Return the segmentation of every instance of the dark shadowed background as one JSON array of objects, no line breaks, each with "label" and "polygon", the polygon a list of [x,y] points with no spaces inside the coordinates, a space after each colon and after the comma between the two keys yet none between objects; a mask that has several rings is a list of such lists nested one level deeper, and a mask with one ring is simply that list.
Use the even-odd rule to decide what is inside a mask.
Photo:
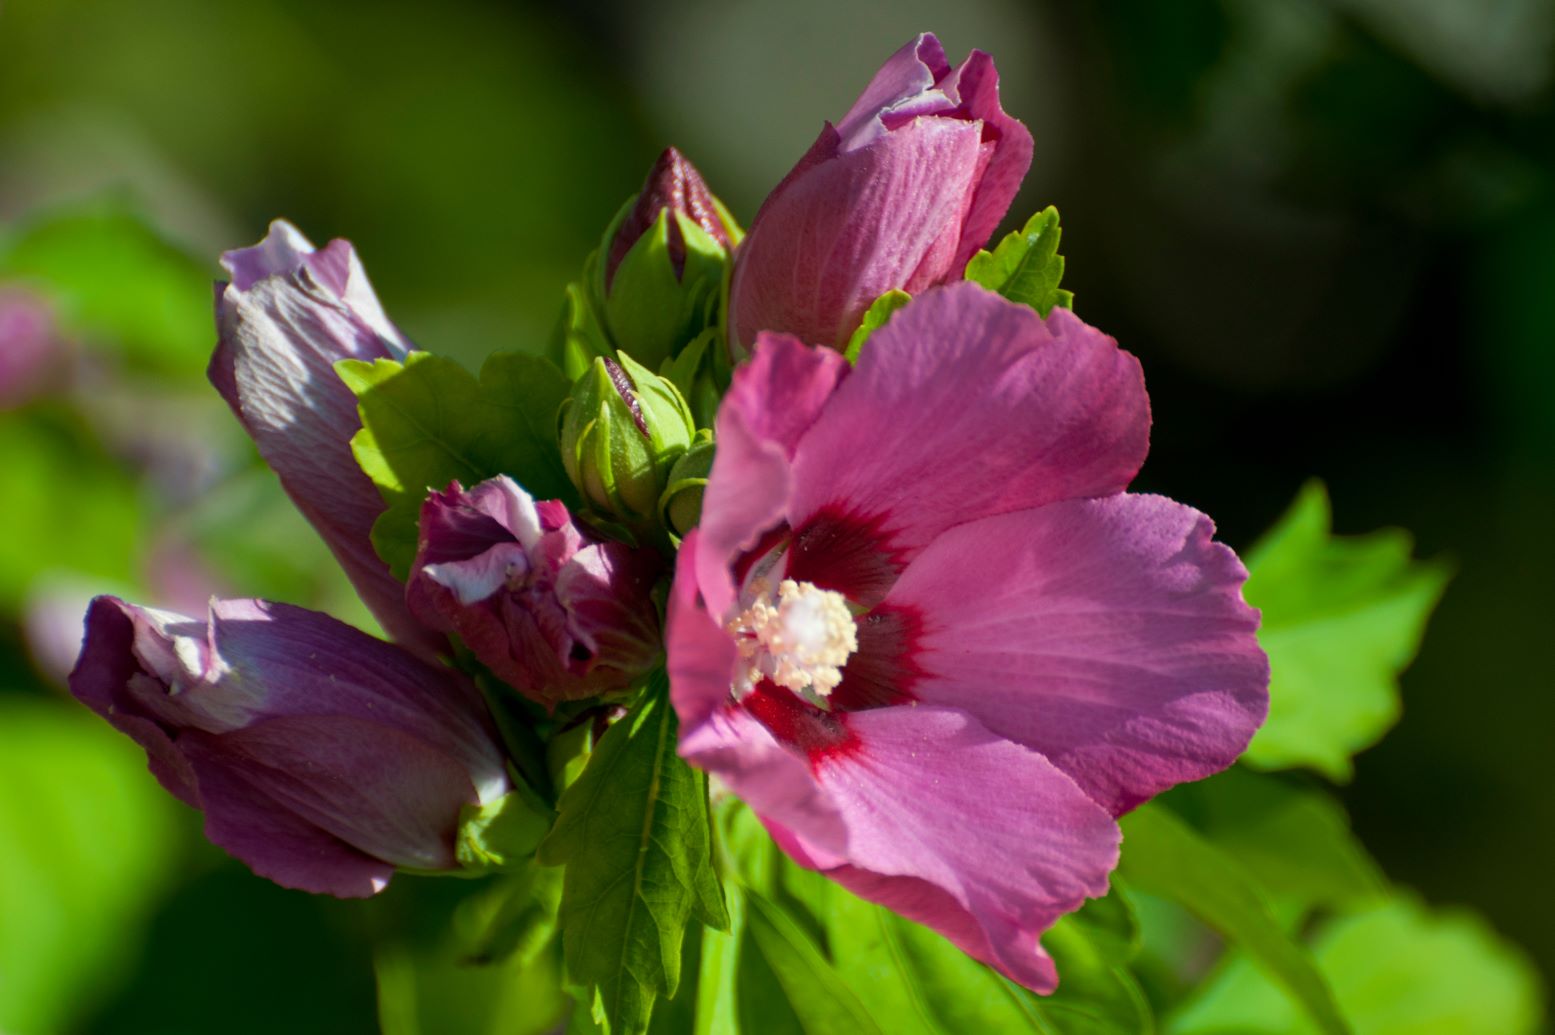
[{"label": "dark shadowed background", "polygon": [[1475,906],[1550,973],[1555,964],[1554,678],[1549,656],[1555,637],[1555,8],[1538,0],[1129,0],[1101,5],[972,0],[954,6],[830,0],[592,4],[580,10],[468,0],[446,3],[156,0],[0,0],[0,291],[26,291],[54,313],[58,364],[25,400],[0,401],[0,1031],[295,1032],[301,1004],[318,1032],[374,1031],[373,978],[365,934],[377,913],[273,888],[201,842],[197,817],[158,792],[137,755],[60,690],[86,594],[107,589],[182,608],[210,593],[268,595],[361,617],[203,379],[215,255],[261,238],[270,217],[287,216],[313,238],[351,237],[390,313],[419,345],[473,362],[493,348],[541,348],[567,281],[664,144],[678,144],[744,222],[829,117],[840,117],[880,61],[918,30],[935,29],[955,61],[975,45],[998,59],[1006,107],[1033,128],[1037,159],[1012,217],[1057,204],[1076,310],[1143,359],[1155,413],[1154,451],[1139,484],[1208,511],[1230,544],[1247,547],[1313,474],[1328,481],[1340,533],[1398,524],[1458,571],[1404,685],[1405,718],[1342,790],[1359,832],[1393,877],[1437,903]]}]

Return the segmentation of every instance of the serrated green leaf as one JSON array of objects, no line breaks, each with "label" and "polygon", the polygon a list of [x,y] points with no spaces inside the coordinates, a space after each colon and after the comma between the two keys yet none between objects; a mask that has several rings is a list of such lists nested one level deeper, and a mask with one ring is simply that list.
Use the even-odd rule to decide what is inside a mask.
[{"label": "serrated green leaf", "polygon": [[1276,920],[1263,893],[1245,870],[1162,806],[1148,803],[1122,819],[1124,843],[1119,872],[1142,890],[1180,902],[1237,947],[1248,953],[1264,972],[1292,992],[1324,1035],[1342,1035],[1350,1030],[1334,1004],[1332,993],[1305,948],[1291,939]]},{"label": "serrated green leaf", "polygon": [[362,426],[351,441],[358,464],[379,489],[388,507],[371,530],[374,547],[396,576],[404,579],[414,556],[420,505],[429,490],[441,490],[456,478],[467,488],[487,478],[506,473],[538,499],[559,498],[571,506],[577,499],[562,466],[556,443],[556,413],[568,388],[559,371],[545,360],[509,353],[492,355],[485,363],[480,381],[452,359],[419,352],[410,354],[403,363],[386,359],[372,361],[346,360],[335,365],[339,375],[357,397]]},{"label": "serrated green leaf", "polygon": [[1399,529],[1355,537],[1331,537],[1331,510],[1323,484],[1309,481],[1285,516],[1248,554],[1249,577],[1244,595],[1263,615],[1259,638],[1270,659],[1272,673],[1268,722],[1257,732],[1244,758],[1259,769],[1310,767],[1339,782],[1352,776],[1351,756],[1378,740],[1399,716],[1398,677],[1418,651],[1424,628],[1451,575],[1445,564],[1411,561],[1411,537]]},{"label": "serrated green leaf", "polygon": [[[1542,997],[1537,973],[1520,952],[1497,936],[1478,916],[1461,912],[1433,913],[1407,898],[1329,921],[1313,937],[1313,955],[1330,982],[1340,1008],[1358,1032],[1367,1035],[1528,1035],[1541,1029]],[[1219,1035],[1228,1031],[1255,1035],[1309,1035],[1316,1030],[1288,995],[1240,956],[1232,958],[1200,992],[1174,1016],[1168,1030],[1175,1035]]]},{"label": "serrated green leaf", "polygon": [[863,346],[874,331],[885,324],[896,311],[912,300],[910,294],[900,290],[891,290],[877,298],[865,313],[859,326],[851,336],[844,352],[845,357],[850,364],[856,364]]},{"label": "serrated green leaf", "polygon": [[560,914],[568,979],[583,989],[595,1019],[612,1035],[646,1031],[656,997],[674,995],[679,983],[683,934],[694,912],[708,925],[726,928],[728,919],[711,861],[705,778],[676,755],[676,717],[667,700],[667,678],[659,671],[633,709],[602,736],[581,776],[563,793],[556,825],[539,850],[538,859],[547,865],[566,865]]},{"label": "serrated green leaf", "polygon": [[1032,307],[1045,318],[1055,306],[1070,308],[1073,300],[1072,293],[1059,287],[1065,268],[1065,258],[1058,253],[1061,234],[1057,209],[1050,206],[1032,217],[1021,230],[1006,235],[992,252],[981,250],[968,261],[964,279],[976,282],[1012,300]]}]

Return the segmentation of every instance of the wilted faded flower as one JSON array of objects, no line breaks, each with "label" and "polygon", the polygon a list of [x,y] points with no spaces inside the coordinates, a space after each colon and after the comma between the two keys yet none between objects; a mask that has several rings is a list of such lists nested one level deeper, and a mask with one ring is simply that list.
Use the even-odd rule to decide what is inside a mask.
[{"label": "wilted faded flower", "polygon": [[662,565],[657,553],[591,537],[575,524],[561,501],[537,502],[508,477],[497,477],[465,490],[456,482],[443,492],[433,493],[422,507],[419,547],[406,594],[413,613],[434,628],[455,633],[494,674],[529,697],[545,705],[624,690],[662,657],[658,615],[649,593]]},{"label": "wilted faded flower", "polygon": [[1033,156],[1031,134],[999,106],[996,69],[989,55],[975,50],[959,68],[952,69],[937,38],[925,33],[891,56],[841,121],[826,125],[817,141],[765,200],[736,256],[730,294],[730,332],[736,354],[745,354],[761,330],[789,332],[807,343],[843,348],[871,302],[893,288],[914,293],[960,276],[968,259],[986,242],[1014,197]]},{"label": "wilted faded flower", "polygon": [[205,814],[205,835],[259,874],[287,887],[345,897],[365,897],[383,888],[397,867],[429,871],[455,869],[456,833],[465,810],[494,802],[511,789],[501,748],[479,693],[467,679],[314,611],[256,600],[213,600],[205,621],[99,596],[87,612],[85,643],[69,682],[72,694],[142,746],[153,772],[168,791]]},{"label": "wilted faded flower", "polygon": [[361,425],[355,397],[333,368],[340,359],[403,359],[412,346],[387,319],[350,244],[338,239],[317,250],[293,225],[277,220],[262,243],[226,253],[221,259],[232,281],[218,287],[217,319],[220,341],[209,366],[209,378],[231,407],[302,514],[316,528],[375,617],[396,640],[428,654],[440,648],[440,639],[412,619],[404,607],[403,588],[374,550],[370,538],[372,526],[385,507],[378,491],[356,463],[349,442]]},{"label": "wilted faded flower", "polygon": [[1267,710],[1268,664],[1255,639],[1258,616],[1240,597],[1246,572],[1203,514],[1166,499],[1123,492],[1146,455],[1150,412],[1139,365],[1112,340],[1059,308],[1047,319],[970,283],[924,293],[873,335],[854,369],[834,350],[809,348],[787,335],[763,334],[751,362],[738,371],[717,420],[718,447],[697,528],[683,543],[669,609],[667,647],[672,699],[681,720],[680,752],[751,804],[785,852],[864,897],[937,929],[967,952],[1034,990],[1051,991],[1057,978],[1037,935],[1088,897],[1104,894],[1119,851],[1117,817],[1163,789],[1226,768],[1245,746]]}]

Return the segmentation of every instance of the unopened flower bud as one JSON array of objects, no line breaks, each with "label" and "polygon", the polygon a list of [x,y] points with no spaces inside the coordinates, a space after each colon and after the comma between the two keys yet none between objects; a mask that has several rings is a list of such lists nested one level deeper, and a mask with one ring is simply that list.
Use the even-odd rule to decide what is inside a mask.
[{"label": "unopened flower bud", "polygon": [[691,448],[675,463],[660,501],[661,512],[665,526],[676,539],[683,538],[699,521],[703,495],[713,461],[716,446],[711,431],[704,429],[699,432]]},{"label": "unopened flower bud", "polygon": [[651,372],[622,353],[618,361],[599,357],[577,381],[562,413],[561,451],[569,476],[592,508],[635,529],[657,522],[658,502],[673,465],[691,444],[695,429],[687,404],[672,382]]},{"label": "unopened flower bud", "polygon": [[639,195],[624,208],[607,230],[597,256],[593,287],[613,345],[655,369],[704,329],[717,302],[730,253],[742,234],[732,217],[708,189],[696,168],[672,147],[662,152]]}]

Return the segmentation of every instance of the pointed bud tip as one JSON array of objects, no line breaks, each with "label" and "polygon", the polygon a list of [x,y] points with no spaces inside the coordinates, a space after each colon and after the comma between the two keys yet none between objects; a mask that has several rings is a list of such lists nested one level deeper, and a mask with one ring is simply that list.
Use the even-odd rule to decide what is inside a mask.
[{"label": "pointed bud tip", "polygon": [[[730,239],[711,192],[695,166],[671,145],[663,151],[655,162],[633,207],[619,227],[606,256],[605,279],[607,292],[617,269],[631,248],[656,222],[661,211],[667,210],[685,215],[726,248],[731,247]],[[686,246],[677,223],[671,219],[668,229],[668,247],[677,277],[683,275],[686,262]]]}]

